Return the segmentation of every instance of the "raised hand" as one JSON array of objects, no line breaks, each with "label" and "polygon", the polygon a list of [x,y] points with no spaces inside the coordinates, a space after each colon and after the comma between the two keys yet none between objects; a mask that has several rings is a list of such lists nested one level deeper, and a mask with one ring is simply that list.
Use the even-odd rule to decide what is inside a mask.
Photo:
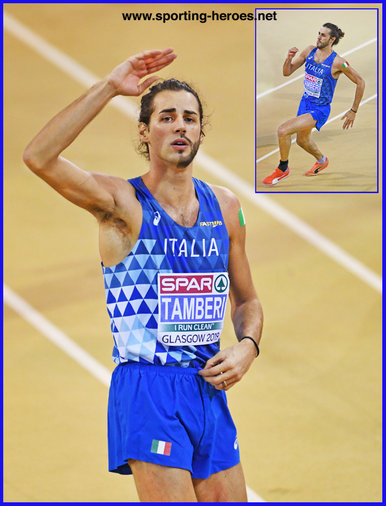
[{"label": "raised hand", "polygon": [[159,78],[156,76],[149,77],[142,82],[139,81],[144,77],[162,69],[171,63],[177,57],[171,48],[163,50],[151,50],[132,56],[115,68],[107,77],[109,84],[114,87],[115,95],[135,96],[139,96]]},{"label": "raised hand", "polygon": [[291,61],[292,60],[298,51],[298,48],[294,47],[292,47],[292,48],[288,50],[288,57]]}]

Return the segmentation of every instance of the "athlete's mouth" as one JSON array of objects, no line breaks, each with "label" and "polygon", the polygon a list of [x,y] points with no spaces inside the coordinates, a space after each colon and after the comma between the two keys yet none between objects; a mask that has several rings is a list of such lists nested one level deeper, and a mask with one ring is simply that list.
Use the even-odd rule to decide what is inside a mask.
[{"label": "athlete's mouth", "polygon": [[189,142],[185,139],[181,137],[173,141],[171,145],[177,150],[183,150],[189,147]]}]

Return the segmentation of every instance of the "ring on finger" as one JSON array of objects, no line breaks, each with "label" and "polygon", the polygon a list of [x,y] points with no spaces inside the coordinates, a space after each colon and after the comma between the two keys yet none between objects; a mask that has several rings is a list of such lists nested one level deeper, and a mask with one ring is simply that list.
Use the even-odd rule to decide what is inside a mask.
[{"label": "ring on finger", "polygon": [[225,389],[227,387],[227,383],[225,379],[222,383],[222,384],[224,387]]}]

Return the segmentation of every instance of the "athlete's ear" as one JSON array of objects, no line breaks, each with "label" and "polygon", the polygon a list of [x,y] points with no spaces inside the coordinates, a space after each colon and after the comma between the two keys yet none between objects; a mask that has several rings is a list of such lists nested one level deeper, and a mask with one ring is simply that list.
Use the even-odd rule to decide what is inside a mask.
[{"label": "athlete's ear", "polygon": [[205,133],[202,131],[204,130],[201,130],[200,137],[200,145],[203,141],[205,136]]},{"label": "athlete's ear", "polygon": [[145,143],[149,142],[149,131],[147,123],[141,122],[138,124],[138,131],[140,139],[141,142],[145,142]]}]

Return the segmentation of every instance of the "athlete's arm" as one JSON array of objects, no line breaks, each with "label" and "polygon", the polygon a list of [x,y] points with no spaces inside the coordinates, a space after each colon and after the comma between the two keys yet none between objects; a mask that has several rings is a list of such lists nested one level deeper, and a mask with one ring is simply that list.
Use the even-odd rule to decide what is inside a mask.
[{"label": "athlete's arm", "polygon": [[355,69],[349,65],[347,61],[343,57],[337,56],[334,61],[332,69],[332,75],[336,78],[342,73],[352,81],[356,85],[356,89],[353,104],[350,110],[345,113],[342,117],[341,120],[345,119],[342,129],[347,129],[353,126],[360,103],[363,97],[365,86],[365,81]]},{"label": "athlete's arm", "polygon": [[140,83],[140,79],[161,69],[173,61],[176,57],[171,49],[161,51],[149,51],[133,56],[118,66],[107,76],[101,81],[96,84],[82,96],[58,114],[38,133],[25,150],[23,159],[27,166],[40,177],[66,198],[72,202],[88,210],[97,216],[112,212],[116,206],[115,194],[119,179],[84,171],[60,155],[77,137],[80,133],[115,95],[138,96],[158,78],[155,76],[149,77]]},{"label": "athlete's arm", "polygon": [[[263,323],[263,315],[261,306],[254,287],[245,248],[245,226],[239,217],[240,203],[233,193],[223,188],[212,187],[219,201],[230,238],[229,261],[228,269],[230,280],[230,292],[231,314],[236,336],[240,341],[236,344],[222,350],[209,360],[204,369],[200,373],[207,381],[219,389],[227,390],[239,381],[247,371],[256,357],[256,347],[250,339],[241,339],[245,336],[250,336],[258,345],[260,341]],[[222,383],[226,381],[226,386]]]},{"label": "athlete's arm", "polygon": [[287,57],[284,62],[283,67],[283,76],[289,76],[299,68],[303,65],[308,55],[315,46],[309,46],[303,50],[294,60],[295,55],[299,51],[297,47],[292,47],[288,52]]}]

